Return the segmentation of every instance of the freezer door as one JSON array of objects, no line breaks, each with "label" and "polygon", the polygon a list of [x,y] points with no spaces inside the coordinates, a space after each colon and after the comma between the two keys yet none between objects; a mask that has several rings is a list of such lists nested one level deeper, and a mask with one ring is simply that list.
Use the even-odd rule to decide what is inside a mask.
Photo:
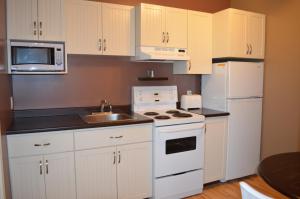
[{"label": "freezer door", "polygon": [[262,97],[263,95],[263,79],[264,63],[262,62],[257,63],[249,62],[229,62],[228,67],[228,81],[227,98],[241,98],[258,97]]},{"label": "freezer door", "polygon": [[261,130],[262,104],[262,98],[257,98],[255,99],[243,99],[227,100],[228,104],[228,110],[230,113],[228,127],[227,158],[225,180],[229,180],[238,178],[253,174],[255,174],[260,161]]}]

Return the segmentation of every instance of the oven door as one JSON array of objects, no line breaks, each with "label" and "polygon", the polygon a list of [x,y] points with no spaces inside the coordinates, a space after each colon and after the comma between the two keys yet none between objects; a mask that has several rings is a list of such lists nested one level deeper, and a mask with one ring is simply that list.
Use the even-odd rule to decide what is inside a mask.
[{"label": "oven door", "polygon": [[157,127],[155,128],[154,141],[154,149],[155,153],[154,162],[155,177],[161,177],[171,175],[203,168],[204,156],[204,123],[191,123],[193,124],[173,125],[174,126]]}]

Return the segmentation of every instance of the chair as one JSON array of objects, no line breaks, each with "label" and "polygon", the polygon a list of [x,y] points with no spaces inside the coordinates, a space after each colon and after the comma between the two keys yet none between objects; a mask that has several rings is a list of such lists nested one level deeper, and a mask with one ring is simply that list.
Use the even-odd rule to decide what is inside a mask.
[{"label": "chair", "polygon": [[241,191],[242,195],[242,199],[274,199],[272,198],[267,196],[257,191],[250,186],[246,183],[244,182],[240,182]]}]

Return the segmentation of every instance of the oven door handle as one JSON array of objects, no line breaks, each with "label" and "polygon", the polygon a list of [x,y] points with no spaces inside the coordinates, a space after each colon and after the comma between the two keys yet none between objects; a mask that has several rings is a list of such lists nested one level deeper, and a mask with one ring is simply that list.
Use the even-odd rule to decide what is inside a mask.
[{"label": "oven door handle", "polygon": [[159,131],[161,133],[174,133],[184,131],[200,130],[204,129],[205,125],[204,123],[198,123],[200,124],[190,126],[189,124],[187,125],[180,125],[165,127],[160,128]]}]

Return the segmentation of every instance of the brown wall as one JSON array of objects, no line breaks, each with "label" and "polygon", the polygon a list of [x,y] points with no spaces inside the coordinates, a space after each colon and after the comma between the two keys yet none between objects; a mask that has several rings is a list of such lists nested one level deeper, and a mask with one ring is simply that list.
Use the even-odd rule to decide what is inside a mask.
[{"label": "brown wall", "polygon": [[[17,75],[13,76],[13,86],[14,104],[16,110],[25,109],[64,107],[90,106],[99,105],[101,99],[107,99],[113,104],[123,105],[130,104],[131,87],[134,85],[178,85],[180,95],[190,89],[195,92],[200,93],[201,75],[172,75],[172,64],[144,63],[136,63],[130,62],[128,58],[121,57],[87,56],[72,55],[68,57],[69,73],[66,75]],[[208,1],[202,0],[189,0],[185,1],[179,0],[168,0],[164,1],[154,0],[148,0],[142,2],[185,8],[210,12],[217,11],[229,7],[229,0],[212,0]],[[137,81],[137,77],[145,76],[147,69],[154,69],[157,76],[167,76],[170,80],[163,82],[143,82]],[[140,0],[106,0],[105,2],[133,5],[137,5]]]},{"label": "brown wall", "polygon": [[249,1],[231,0],[231,7],[264,13],[267,15],[266,36],[265,78],[264,95],[263,122],[262,145],[262,157],[284,152],[295,151],[300,150],[300,66],[299,62],[300,50],[300,25],[299,21],[300,17],[300,0],[253,0]]}]

